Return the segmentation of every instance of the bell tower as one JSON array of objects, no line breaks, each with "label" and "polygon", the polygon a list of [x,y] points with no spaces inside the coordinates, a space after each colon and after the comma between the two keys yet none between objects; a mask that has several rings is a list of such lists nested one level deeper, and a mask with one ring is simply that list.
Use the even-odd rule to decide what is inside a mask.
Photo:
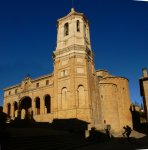
[{"label": "bell tower", "polygon": [[93,54],[91,49],[90,36],[89,27],[89,23],[87,19],[83,13],[78,13],[72,8],[69,14],[62,18],[58,19],[57,24],[57,45],[55,51],[53,52],[54,66],[54,110],[55,110],[54,114],[54,118],[64,119],[67,118],[76,118],[93,124],[94,120],[94,115],[97,116],[95,112],[97,109],[97,99],[96,76],[96,72],[94,67]]},{"label": "bell tower", "polygon": [[86,18],[83,13],[79,13],[74,10],[74,8],[72,8],[70,13],[66,16],[62,18],[57,21],[57,32],[58,30],[57,37],[57,46],[56,50],[63,48],[65,48],[72,45],[79,45],[89,47],[87,48],[91,49],[90,42],[89,24],[88,20]]}]

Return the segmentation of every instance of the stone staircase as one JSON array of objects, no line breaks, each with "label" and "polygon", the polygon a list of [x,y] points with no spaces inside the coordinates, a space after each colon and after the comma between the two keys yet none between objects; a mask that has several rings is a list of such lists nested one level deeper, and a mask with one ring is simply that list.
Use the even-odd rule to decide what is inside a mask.
[{"label": "stone staircase", "polygon": [[7,150],[71,150],[83,147],[89,145],[91,145],[93,142],[86,140],[83,138],[72,133],[64,133],[60,134],[56,133],[57,134],[40,135],[18,136],[11,136],[7,145]]}]

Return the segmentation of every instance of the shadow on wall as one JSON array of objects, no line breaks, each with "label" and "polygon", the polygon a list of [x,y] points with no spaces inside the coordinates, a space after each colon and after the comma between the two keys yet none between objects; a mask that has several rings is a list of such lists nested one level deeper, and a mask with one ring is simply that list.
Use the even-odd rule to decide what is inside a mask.
[{"label": "shadow on wall", "polygon": [[[106,133],[100,132],[95,129],[96,128],[91,128],[91,130],[88,130],[88,127],[89,123],[78,119],[77,118],[65,119],[54,119],[52,123],[44,122],[37,122],[31,117],[23,119],[16,118],[14,121],[13,119],[9,125],[9,127],[18,128],[46,128],[50,130],[56,130],[67,131],[67,132],[76,134],[84,138],[85,138],[86,130],[88,133],[88,138],[86,139],[93,141],[91,140],[105,139],[110,139],[109,135]],[[31,118],[33,119],[30,119]]]},{"label": "shadow on wall", "polygon": [[85,130],[87,130],[88,127],[87,127],[89,123],[86,122],[75,118],[71,119],[54,119],[51,125],[54,129],[59,130],[65,130],[71,132],[80,133],[84,134]]},{"label": "shadow on wall", "polygon": [[137,131],[141,130],[143,127],[143,126],[146,122],[146,116],[144,112],[139,109],[141,108],[137,105],[131,105],[130,110],[132,115],[133,129]]},{"label": "shadow on wall", "polygon": [[13,127],[16,128],[14,127],[20,128],[18,127],[22,128],[22,127],[26,128],[30,127],[35,128],[48,128],[54,130],[60,130],[76,133],[80,135],[85,136],[85,130],[87,130],[88,126],[89,123],[86,122],[75,118],[69,119],[54,119],[52,123],[46,122],[36,122],[33,118],[29,117],[29,118],[22,119],[16,118],[15,120],[11,121],[11,124],[10,122],[9,127]]},{"label": "shadow on wall", "polygon": [[32,112],[30,113],[26,113],[24,119],[19,119],[21,118],[19,114],[18,117],[17,117],[13,120],[11,120],[9,124],[6,125],[9,127],[18,127],[16,128],[23,127],[35,127],[36,122],[33,117],[33,113]]},{"label": "shadow on wall", "polygon": [[[26,128],[45,128],[50,130],[61,131],[66,131],[70,133],[73,133],[77,135],[90,141],[101,141],[110,140],[111,138],[111,137],[108,132],[101,132],[95,129],[96,128],[91,128],[91,130],[88,130],[88,127],[89,123],[78,119],[77,118],[65,119],[54,119],[52,123],[44,122],[35,122],[35,120],[33,118],[31,119],[26,118],[26,119],[21,120],[17,118],[11,122],[9,126],[9,127],[20,128],[18,127],[23,128],[21,127]],[[88,134],[88,135],[87,139],[86,137],[86,130]]]},{"label": "shadow on wall", "polygon": [[137,106],[133,105],[132,105],[130,109],[131,110],[132,118],[133,125],[133,129],[136,130],[140,128],[140,115],[139,111],[137,111],[135,107]]},{"label": "shadow on wall", "polygon": [[23,119],[18,118],[20,117],[16,118],[14,119],[16,120],[11,120],[11,121],[8,125],[8,126],[13,127],[47,127],[53,129],[60,130],[64,130],[72,132],[82,132],[86,130],[87,130],[88,126],[89,123],[75,118],[67,119],[54,119],[52,123],[46,122],[36,122],[32,116],[32,114],[27,114],[25,118]]}]

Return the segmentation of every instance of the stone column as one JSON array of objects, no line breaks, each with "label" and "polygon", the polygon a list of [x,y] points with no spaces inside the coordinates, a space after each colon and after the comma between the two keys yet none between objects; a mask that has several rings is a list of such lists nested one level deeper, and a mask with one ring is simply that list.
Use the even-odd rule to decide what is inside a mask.
[{"label": "stone column", "polygon": [[36,107],[35,109],[36,105],[35,107],[35,101],[36,100],[32,99],[32,107],[33,115],[36,115]]},{"label": "stone column", "polygon": [[14,103],[12,103],[11,106],[11,110],[10,115],[13,120],[14,118]]},{"label": "stone column", "polygon": [[40,101],[40,114],[45,114],[45,103],[43,98],[41,98]]},{"label": "stone column", "polygon": [[45,108],[44,113],[47,114],[47,107],[45,105],[45,107],[44,110]]},{"label": "stone column", "polygon": [[3,112],[8,113],[8,108],[6,102],[4,100],[4,103]]},{"label": "stone column", "polygon": [[52,95],[50,98],[50,112],[52,113],[54,110],[54,97]]}]

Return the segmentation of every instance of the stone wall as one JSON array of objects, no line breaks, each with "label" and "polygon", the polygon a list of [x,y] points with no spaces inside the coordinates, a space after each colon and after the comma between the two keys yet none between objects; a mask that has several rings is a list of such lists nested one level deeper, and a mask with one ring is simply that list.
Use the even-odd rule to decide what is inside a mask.
[{"label": "stone wall", "polygon": [[101,112],[102,124],[104,124],[104,119],[106,123],[111,125],[113,132],[121,132],[123,127],[123,126],[128,125],[132,127],[132,118],[130,110],[131,103],[130,98],[128,84],[128,80],[125,78],[120,77],[116,77],[109,75],[103,78],[103,75],[100,80],[100,76],[99,78],[100,97]]}]

